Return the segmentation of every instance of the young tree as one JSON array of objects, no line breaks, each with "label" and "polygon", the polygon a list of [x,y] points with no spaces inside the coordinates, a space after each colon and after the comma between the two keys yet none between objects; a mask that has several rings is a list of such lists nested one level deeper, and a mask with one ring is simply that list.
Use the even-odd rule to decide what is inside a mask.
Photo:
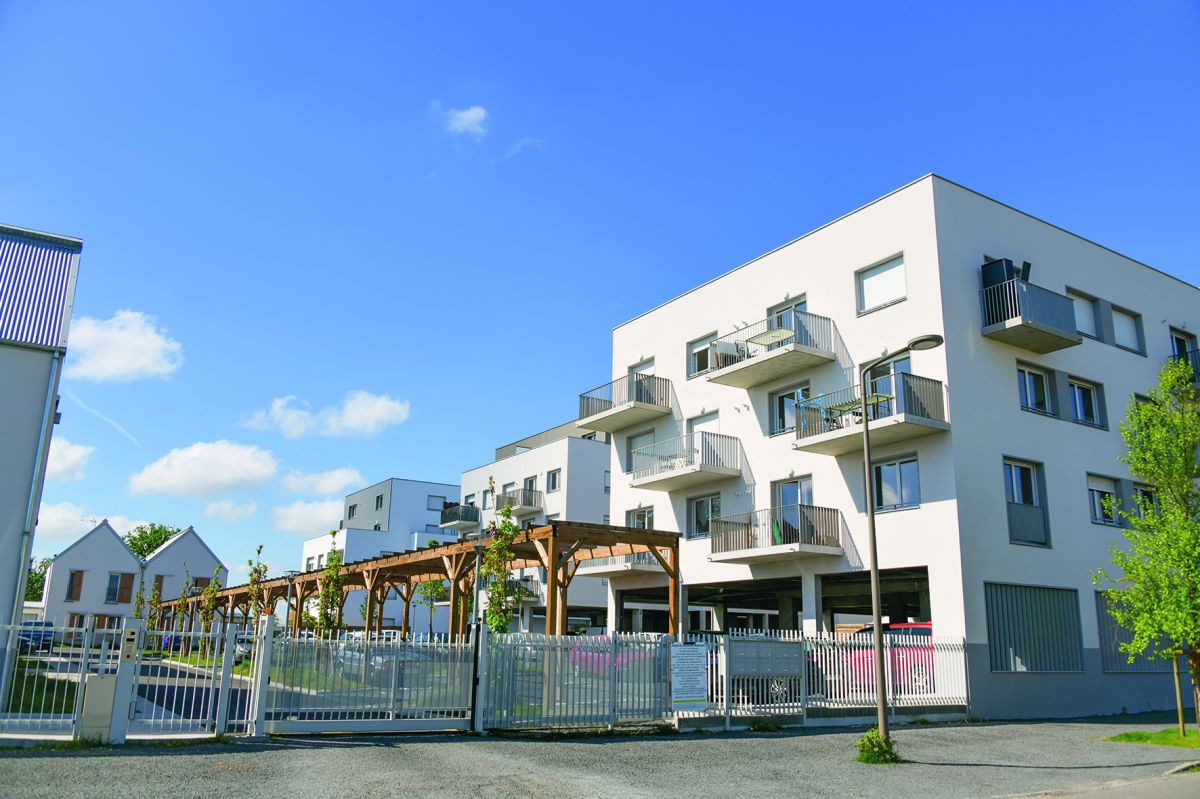
[{"label": "young tree", "polygon": [[[343,580],[340,570],[342,563],[342,551],[334,549],[329,552],[320,580],[316,618],[317,635],[340,628],[340,611],[343,598],[342,584]],[[335,537],[337,532],[331,530],[330,535]]]},{"label": "young tree", "polygon": [[140,559],[145,560],[156,550],[172,537],[180,532],[180,528],[156,523],[148,523],[137,526],[123,537],[130,548]]},{"label": "young tree", "polygon": [[147,604],[148,610],[147,629],[153,630],[158,629],[162,622],[162,599],[160,585],[156,579],[153,584],[150,596]]},{"label": "young tree", "polygon": [[[481,584],[486,580],[488,597],[485,612],[485,620],[493,634],[508,633],[513,616],[519,607],[522,592],[519,586],[510,578],[512,570],[511,564],[515,554],[512,548],[513,541],[520,532],[519,526],[512,521],[512,508],[507,504],[500,512],[500,523],[490,522],[487,533],[492,538],[483,555],[480,576]],[[490,478],[489,485],[494,486]]]},{"label": "young tree", "polygon": [[425,607],[428,611],[428,631],[431,638],[433,634],[433,623],[437,604],[447,599],[448,589],[444,581],[436,580],[428,580],[417,584],[415,590],[415,598],[418,605]]},{"label": "young tree", "polygon": [[144,616],[146,604],[145,589],[145,583],[144,579],[140,579],[138,583],[138,588],[134,597],[133,618],[140,619]]},{"label": "young tree", "polygon": [[203,643],[203,655],[207,656],[210,643],[206,635],[211,631],[218,601],[218,594],[221,589],[219,579],[220,567],[218,566],[214,571],[213,575],[206,586],[201,590],[198,602],[198,608],[200,617],[201,631],[205,636]]},{"label": "young tree", "polygon": [[262,584],[266,579],[268,572],[268,566],[261,561],[262,547],[261,543],[256,549],[254,560],[247,560],[248,570],[248,580],[247,589],[248,597],[247,612],[250,617],[246,620],[252,629],[256,629],[258,620],[262,617],[265,607],[265,590]]},{"label": "young tree", "polygon": [[51,560],[47,557],[41,557],[36,563],[32,563],[28,573],[25,594],[25,601],[38,602],[42,600],[44,591],[45,579]]},{"label": "young tree", "polygon": [[1197,449],[1200,445],[1200,400],[1192,384],[1194,373],[1187,361],[1173,360],[1164,367],[1148,401],[1132,401],[1120,429],[1128,452],[1122,459],[1136,478],[1152,486],[1153,496],[1137,496],[1133,507],[1111,507],[1127,523],[1124,547],[1114,544],[1109,554],[1115,573],[1099,568],[1092,577],[1102,587],[1112,617],[1131,634],[1131,641],[1120,645],[1131,661],[1138,655],[1156,658],[1177,658],[1180,652],[1186,655],[1196,703],[1196,723],[1200,729],[1200,491]]}]

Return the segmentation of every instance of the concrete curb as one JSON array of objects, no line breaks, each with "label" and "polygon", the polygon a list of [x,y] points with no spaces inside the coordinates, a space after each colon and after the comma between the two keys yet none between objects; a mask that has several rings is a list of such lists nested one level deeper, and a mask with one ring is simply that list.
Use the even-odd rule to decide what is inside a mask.
[{"label": "concrete curb", "polygon": [[1165,772],[1164,771],[1164,776],[1170,776],[1184,772],[1194,768],[1200,767],[1200,760],[1178,764]]}]

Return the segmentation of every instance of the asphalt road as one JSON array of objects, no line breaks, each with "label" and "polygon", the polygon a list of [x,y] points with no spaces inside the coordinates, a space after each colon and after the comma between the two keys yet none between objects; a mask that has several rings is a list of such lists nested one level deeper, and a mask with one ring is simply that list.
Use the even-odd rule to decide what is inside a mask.
[{"label": "asphalt road", "polygon": [[1104,789],[1098,796],[1200,796],[1200,774],[1162,777],[1172,766],[1200,759],[1196,750],[1102,742],[1096,739],[1131,729],[1160,729],[1164,724],[1078,722],[1003,724],[898,728],[895,734],[906,763],[894,766],[866,766],[852,761],[855,732],[740,733],[554,740],[428,735],[288,738],[258,743],[65,751],[11,751],[0,754],[0,795],[59,799],[240,796],[295,799],[413,796],[496,797],[714,797],[795,796],[940,798],[1018,795],[1046,791],[1067,793]]}]

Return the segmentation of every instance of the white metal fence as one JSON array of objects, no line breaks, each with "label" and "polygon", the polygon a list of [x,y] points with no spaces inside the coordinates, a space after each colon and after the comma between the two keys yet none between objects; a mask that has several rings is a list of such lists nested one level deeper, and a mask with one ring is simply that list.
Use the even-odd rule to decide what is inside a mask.
[{"label": "white metal fence", "polygon": [[601,636],[548,636],[536,634],[509,634],[488,639],[481,678],[485,687],[484,726],[489,728],[556,727],[591,726],[662,720],[670,712],[669,636],[654,634],[616,634]]}]

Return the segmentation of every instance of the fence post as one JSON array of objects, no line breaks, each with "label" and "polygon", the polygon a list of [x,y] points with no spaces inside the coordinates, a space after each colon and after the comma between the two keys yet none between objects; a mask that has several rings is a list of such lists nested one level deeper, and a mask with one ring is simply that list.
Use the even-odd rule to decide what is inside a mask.
[{"label": "fence post", "polygon": [[251,704],[248,714],[249,722],[249,737],[260,738],[265,735],[265,722],[268,688],[275,624],[275,619],[273,613],[260,618],[257,634],[258,639],[256,647],[257,653],[252,683]]},{"label": "fence post", "polygon": [[727,634],[719,640],[721,656],[717,659],[723,666],[723,699],[725,710],[725,730],[729,731],[731,727],[731,702],[732,680],[731,669],[732,661],[730,644],[733,639]]},{"label": "fence post", "polygon": [[89,669],[88,659],[92,641],[92,635],[94,627],[94,617],[89,614],[84,620],[81,656],[79,660],[79,667],[78,680],[73,713],[72,730],[72,740],[78,740],[80,736],[80,722],[82,715],[83,700],[86,687],[86,680]]},{"label": "fence post", "polygon": [[801,684],[801,707],[802,723],[807,726],[809,668],[808,655],[808,647],[806,637],[802,634],[800,637],[800,656],[801,662],[800,666]]},{"label": "fence post", "polygon": [[144,632],[144,621],[137,619],[130,619],[121,633],[121,643],[118,654],[114,692],[114,702],[107,743],[114,744],[123,744],[126,739],[136,697],[136,673],[139,669],[140,659],[139,654],[143,644]]},{"label": "fence post", "polygon": [[231,622],[226,625],[226,633],[221,662],[221,671],[219,685],[216,698],[217,706],[213,729],[214,735],[224,734],[227,728],[231,695],[232,674],[235,666],[238,626]]},{"label": "fence post", "polygon": [[617,684],[618,672],[617,668],[618,646],[618,635],[615,631],[610,633],[610,654],[608,666],[609,706],[609,730],[614,729],[618,723],[618,689]]},{"label": "fence post", "polygon": [[476,641],[473,674],[472,698],[473,718],[473,731],[480,734],[486,734],[485,716],[488,710],[488,671],[486,667],[488,655],[488,646],[490,635],[490,631],[487,625],[482,623],[477,623],[475,634]]}]

